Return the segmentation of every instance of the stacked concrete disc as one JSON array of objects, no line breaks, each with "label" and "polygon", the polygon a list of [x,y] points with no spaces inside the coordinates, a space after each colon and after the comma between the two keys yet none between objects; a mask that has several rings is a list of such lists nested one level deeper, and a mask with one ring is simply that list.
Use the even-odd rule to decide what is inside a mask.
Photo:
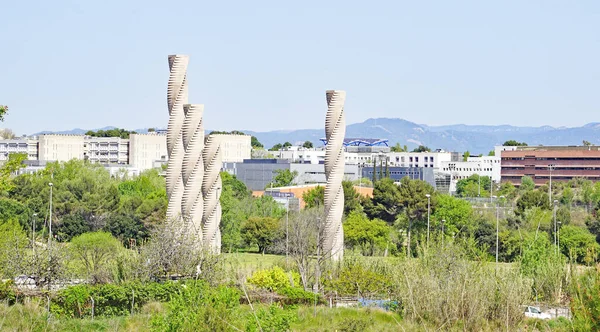
[{"label": "stacked concrete disc", "polygon": [[323,245],[323,251],[325,255],[329,255],[332,260],[339,260],[343,257],[344,243],[344,238],[342,225],[342,221],[344,205],[344,194],[342,184],[344,173],[344,154],[343,143],[345,135],[345,125],[344,106],[346,95],[345,91],[335,90],[327,90],[326,95],[328,107],[326,118],[325,130],[327,143],[326,147],[325,166],[326,183],[324,200],[325,210],[325,219]]}]

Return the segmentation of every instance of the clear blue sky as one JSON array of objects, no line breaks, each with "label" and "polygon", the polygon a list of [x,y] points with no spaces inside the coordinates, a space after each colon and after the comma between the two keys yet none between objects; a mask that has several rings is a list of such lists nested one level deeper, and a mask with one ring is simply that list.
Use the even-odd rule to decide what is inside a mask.
[{"label": "clear blue sky", "polygon": [[168,75],[167,55],[177,53],[191,55],[189,68],[190,102],[205,104],[205,128],[223,130],[242,129],[261,130],[323,128],[326,109],[325,89],[347,90],[346,123],[360,122],[370,117],[397,117],[425,124],[495,124],[577,126],[600,119],[600,1],[275,1],[73,1],[4,1],[0,6],[0,104],[10,105],[11,112],[3,125],[20,133],[113,125],[126,128],[167,127],[166,87]]}]

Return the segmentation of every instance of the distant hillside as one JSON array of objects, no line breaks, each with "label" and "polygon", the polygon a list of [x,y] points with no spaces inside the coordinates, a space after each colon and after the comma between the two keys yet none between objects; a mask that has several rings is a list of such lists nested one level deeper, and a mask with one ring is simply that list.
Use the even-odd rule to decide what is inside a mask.
[{"label": "distant hillside", "polygon": [[[530,145],[581,145],[583,140],[587,140],[593,144],[600,145],[600,123],[591,123],[584,126],[571,128],[563,127],[556,128],[551,126],[533,127],[521,127],[506,125],[491,126],[465,125],[461,124],[457,125],[435,126],[422,125],[398,118],[376,118],[347,126],[346,137],[381,138],[388,139],[391,146],[397,142],[402,145],[406,145],[411,149],[421,144],[433,148],[439,148],[450,151],[469,151],[473,154],[487,154],[493,147],[511,139],[526,142]],[[315,144],[320,145],[319,139],[324,137],[324,129],[309,130],[305,129],[296,131],[282,132],[261,132],[243,131],[249,134],[255,135],[267,148],[277,143],[311,140]]]},{"label": "distant hillside", "polygon": [[[493,147],[511,139],[525,142],[531,145],[581,145],[583,140],[587,140],[593,144],[600,145],[600,123],[592,123],[579,127],[553,127],[549,126],[535,127],[520,127],[508,125],[488,126],[459,124],[455,125],[433,126],[418,124],[400,118],[372,118],[360,123],[347,125],[346,137],[359,138],[379,138],[388,139],[391,146],[398,142],[402,145],[406,145],[411,149],[421,145],[425,145],[433,149],[439,148],[450,151],[469,151],[473,154],[487,154]],[[324,129],[302,129],[290,131],[280,131],[258,132],[247,130],[241,131],[256,136],[267,149],[277,143],[311,141],[317,146],[321,145],[320,138],[324,138]],[[88,130],[76,128],[70,131],[54,132],[61,134],[83,134]],[[134,130],[142,134],[147,132],[147,128]],[[97,129],[108,130],[116,127],[106,127]],[[52,132],[43,132],[39,134]]]}]

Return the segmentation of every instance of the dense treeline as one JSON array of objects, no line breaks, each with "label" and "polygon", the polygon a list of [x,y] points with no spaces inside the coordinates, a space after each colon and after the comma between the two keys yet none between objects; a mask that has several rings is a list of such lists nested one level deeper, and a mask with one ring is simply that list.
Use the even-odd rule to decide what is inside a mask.
[{"label": "dense treeline", "polygon": [[[386,308],[412,326],[470,330],[523,327],[521,305],[533,301],[571,306],[575,317],[573,324],[587,330],[596,328],[597,312],[587,310],[597,299],[599,272],[590,269],[581,275],[573,264],[592,265],[598,261],[600,226],[597,212],[600,207],[600,185],[582,179],[553,183],[551,197],[548,186],[535,187],[531,178],[524,178],[518,188],[507,183],[497,185],[485,178],[467,178],[459,184],[458,197],[438,193],[426,182],[404,178],[399,184],[384,176],[373,184],[373,197],[359,196],[351,182],[344,181],[344,210],[345,260],[339,264],[330,264],[319,242],[324,230],[323,186],[304,193],[305,209],[289,213],[269,196],[254,198],[244,184],[228,173],[222,173],[222,251],[226,253],[246,251],[281,254],[281,260],[270,267],[246,269],[244,264],[227,255],[215,256],[197,247],[184,226],[164,220],[167,202],[164,179],[155,169],[130,178],[123,174],[112,176],[102,167],[81,161],[49,164],[42,172],[14,176],[24,157],[14,154],[0,169],[0,275],[3,279],[27,274],[40,288],[79,279],[91,284],[65,288],[51,297],[51,312],[59,317],[91,317],[95,305],[97,315],[111,316],[150,310],[147,306],[159,306],[146,328],[192,330],[196,327],[223,323],[217,316],[240,328],[255,329],[259,325],[287,331],[301,316],[296,306],[314,305],[341,295],[386,300]],[[19,304],[19,293],[10,282],[0,285],[0,299]],[[201,284],[189,283],[187,288],[163,281],[174,276],[201,279]],[[369,322],[358,319],[335,323],[331,329],[354,325],[369,331]],[[54,241],[47,240],[51,187],[53,196],[52,219]],[[264,291],[271,306],[247,309],[243,304],[265,300]],[[508,263],[500,269],[493,263],[497,252],[499,261]],[[466,199],[473,196],[476,183],[479,199]]]}]

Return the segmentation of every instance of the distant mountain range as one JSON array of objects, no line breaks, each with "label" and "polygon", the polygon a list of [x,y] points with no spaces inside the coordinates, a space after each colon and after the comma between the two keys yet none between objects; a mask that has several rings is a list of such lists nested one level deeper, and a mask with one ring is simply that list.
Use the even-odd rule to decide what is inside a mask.
[{"label": "distant mountain range", "polygon": [[[411,149],[423,144],[433,149],[439,148],[449,151],[469,151],[473,154],[488,153],[495,146],[512,139],[525,142],[531,145],[581,145],[584,139],[595,145],[600,145],[600,123],[590,123],[580,127],[553,127],[549,126],[535,127],[522,127],[507,125],[488,126],[478,125],[455,125],[431,126],[420,124],[397,118],[372,118],[360,123],[348,125],[346,131],[346,137],[353,138],[375,138],[388,139],[390,146],[399,143]],[[256,136],[261,143],[267,148],[279,143],[289,142],[293,144],[310,140],[317,146],[321,145],[319,140],[324,137],[324,129],[302,129],[290,131],[280,131],[258,132],[247,130],[240,130],[246,133]],[[87,130],[77,128],[69,131],[55,132],[62,134],[84,134]],[[147,128],[134,130],[140,133],[147,132]],[[105,130],[114,128],[114,127],[98,128]]]}]

